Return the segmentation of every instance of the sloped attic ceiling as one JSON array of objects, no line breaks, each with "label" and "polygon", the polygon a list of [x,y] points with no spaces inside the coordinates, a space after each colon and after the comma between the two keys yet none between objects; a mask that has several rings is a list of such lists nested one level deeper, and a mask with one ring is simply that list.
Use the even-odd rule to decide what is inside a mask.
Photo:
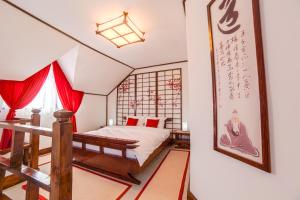
[{"label": "sloped attic ceiling", "polygon": [[[13,0],[6,0],[13,3],[37,17],[50,24],[62,31],[76,38],[90,46],[114,58],[135,68],[185,60],[187,59],[186,50],[185,18],[182,4],[182,0],[90,0],[86,1],[82,0]],[[130,16],[141,29],[146,32],[144,43],[139,43],[123,47],[119,49],[103,38],[96,35],[95,32],[97,22],[104,22],[120,15],[124,11],[128,11]]]},{"label": "sloped attic ceiling", "polygon": [[1,26],[0,37],[0,53],[1,57],[0,62],[0,79],[23,80],[53,61],[59,59],[66,74],[74,88],[86,92],[100,94],[108,94],[132,69],[84,46],[60,33],[31,17],[18,10],[4,2],[0,0],[0,22]]}]

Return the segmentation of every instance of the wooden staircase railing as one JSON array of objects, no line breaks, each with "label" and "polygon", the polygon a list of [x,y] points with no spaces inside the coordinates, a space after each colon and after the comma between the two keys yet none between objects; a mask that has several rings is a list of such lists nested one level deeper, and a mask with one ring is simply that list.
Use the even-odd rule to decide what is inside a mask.
[{"label": "wooden staircase railing", "polygon": [[[23,164],[30,166],[31,166],[36,169],[38,169],[37,163],[38,157],[37,153],[39,152],[39,136],[37,135],[30,134],[30,139],[29,143],[24,143],[24,147]],[[28,123],[34,126],[40,126],[40,114],[39,116],[40,110],[38,109],[32,109],[32,114],[30,119],[22,118],[15,118],[12,120],[0,121],[1,122],[5,122],[11,124],[22,124],[24,125]],[[12,175],[5,176],[2,186],[4,190],[5,189],[11,187],[21,182],[25,181],[23,178],[14,174],[10,174]],[[4,155],[11,152],[11,148],[6,149],[0,150],[0,155]],[[31,165],[30,162],[34,162]]]},{"label": "wooden staircase railing", "polygon": [[[8,199],[8,197],[2,193],[5,180],[5,172],[8,171],[19,177],[21,177],[27,181],[26,200],[38,200],[39,188],[42,188],[50,192],[50,200],[72,200],[72,125],[69,119],[73,113],[68,111],[63,110],[55,112],[54,116],[57,120],[53,124],[53,129],[38,127],[40,121],[39,110],[33,110],[31,125],[17,124],[14,122],[0,122],[0,128],[3,128],[13,130],[12,146],[10,150],[11,152],[9,159],[0,155],[0,199]],[[52,137],[51,169],[50,176],[38,170],[39,135]],[[30,134],[30,144],[29,153],[30,157],[28,166],[22,165],[24,154],[24,137],[26,132]]]}]

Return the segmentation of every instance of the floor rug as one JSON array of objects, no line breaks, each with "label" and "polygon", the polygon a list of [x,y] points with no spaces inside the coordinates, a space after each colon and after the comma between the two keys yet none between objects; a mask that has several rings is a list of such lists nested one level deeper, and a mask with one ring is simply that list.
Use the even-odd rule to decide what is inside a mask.
[{"label": "floor rug", "polygon": [[[73,200],[132,200],[136,199],[143,200],[186,200],[189,177],[188,168],[189,170],[189,151],[170,148],[168,148],[161,153],[144,171],[135,177],[142,181],[142,185],[137,185],[125,182],[94,171],[76,166],[74,166],[73,173]],[[17,200],[25,199],[26,181],[5,190],[4,192],[10,197]],[[51,154],[40,156],[39,163],[39,169],[43,172],[48,174],[50,173],[51,159]],[[39,200],[45,200],[49,199],[49,193],[41,189]]]},{"label": "floor rug", "polygon": [[[73,166],[73,200],[104,200],[118,200],[122,198],[131,187],[131,185],[127,183],[120,181],[110,177],[107,177],[91,170],[76,166]],[[7,195],[13,197],[14,195],[23,196],[25,197],[26,184],[23,183],[21,187],[23,191],[20,191],[20,184],[14,192],[9,192]],[[39,165],[40,171],[49,174],[50,170],[50,163],[45,163]],[[49,199],[49,192],[48,192],[40,188],[40,195],[39,200],[45,200]]]},{"label": "floor rug", "polygon": [[185,184],[188,168],[190,151],[171,149],[162,161],[153,174],[139,193],[135,199],[136,200],[177,200],[181,200],[184,190],[184,182]]}]

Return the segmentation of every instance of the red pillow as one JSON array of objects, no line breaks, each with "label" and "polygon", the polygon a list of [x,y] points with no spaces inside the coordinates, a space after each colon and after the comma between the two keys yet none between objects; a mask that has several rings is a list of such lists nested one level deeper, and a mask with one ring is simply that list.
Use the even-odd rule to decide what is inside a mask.
[{"label": "red pillow", "polygon": [[126,126],[137,126],[138,121],[139,119],[132,118],[128,118],[127,121]]},{"label": "red pillow", "polygon": [[147,119],[146,126],[146,127],[150,127],[157,128],[159,123],[159,119]]}]

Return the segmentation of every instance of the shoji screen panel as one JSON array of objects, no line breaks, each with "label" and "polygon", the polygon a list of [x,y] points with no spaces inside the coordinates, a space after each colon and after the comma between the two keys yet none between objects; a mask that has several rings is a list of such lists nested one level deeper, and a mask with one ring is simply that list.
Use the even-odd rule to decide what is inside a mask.
[{"label": "shoji screen panel", "polygon": [[167,124],[167,128],[174,129],[181,129],[182,119],[182,87],[181,72],[181,69],[171,70],[157,72],[157,80],[158,84],[157,97],[157,116],[164,116],[172,119],[173,120],[168,123]]},{"label": "shoji screen panel", "polygon": [[136,115],[139,116],[156,116],[156,73],[150,72],[152,73],[148,73],[138,74],[136,76],[136,91],[137,89],[136,96]]},{"label": "shoji screen panel", "polygon": [[121,83],[117,90],[117,125],[124,125],[125,121],[124,116],[135,115],[135,105],[131,104],[136,101],[135,100],[136,94],[135,95],[136,90],[135,86],[136,86],[135,76],[129,76],[126,80]]},{"label": "shoji screen panel", "polygon": [[164,116],[172,119],[173,120],[167,123],[167,128],[172,129],[181,129],[182,115],[182,82],[181,69],[174,69],[170,70],[144,73],[129,76],[118,88],[117,103],[117,125],[124,125],[125,123],[124,117],[129,115],[146,116]]}]

